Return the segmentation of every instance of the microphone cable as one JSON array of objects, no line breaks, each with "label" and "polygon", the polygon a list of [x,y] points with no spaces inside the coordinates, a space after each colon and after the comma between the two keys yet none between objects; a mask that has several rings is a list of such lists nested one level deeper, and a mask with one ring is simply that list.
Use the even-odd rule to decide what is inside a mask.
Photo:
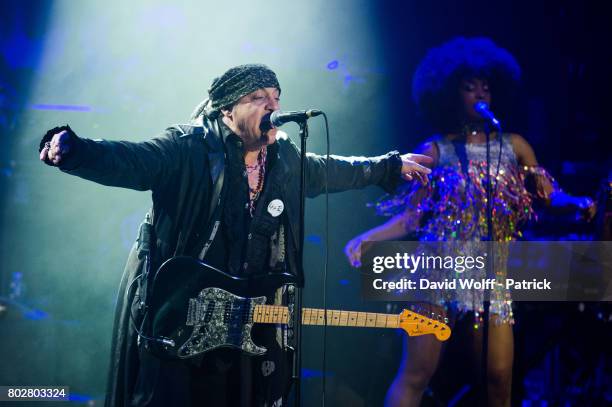
[{"label": "microphone cable", "polygon": [[329,260],[329,192],[328,187],[329,175],[330,143],[328,119],[326,114],[322,113],[325,121],[326,139],[326,160],[325,183],[325,228],[324,232],[325,236],[324,262],[323,279],[323,304],[324,318],[323,335],[322,358],[322,406],[325,407],[326,387],[326,346],[328,314],[327,309],[327,280]]},{"label": "microphone cable", "polygon": [[[141,329],[137,326],[136,320],[134,316],[132,306],[128,305],[130,308],[129,315],[129,319],[132,326],[138,337],[138,345],[141,338],[146,341],[151,342],[155,342],[159,344],[163,345],[167,347],[175,347],[176,343],[171,339],[163,337],[157,337],[145,335]],[[130,294],[135,283],[139,282],[143,277],[142,273],[140,273],[132,280],[128,286],[127,290],[128,294],[128,299],[133,297]],[[148,309],[145,307],[141,322],[145,323],[144,322],[148,316]],[[140,302],[140,297],[137,301]]]}]

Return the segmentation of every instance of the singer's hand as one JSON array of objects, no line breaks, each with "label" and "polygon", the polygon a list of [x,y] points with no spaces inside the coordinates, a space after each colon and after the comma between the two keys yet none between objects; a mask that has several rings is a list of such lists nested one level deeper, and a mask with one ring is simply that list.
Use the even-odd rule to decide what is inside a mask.
[{"label": "singer's hand", "polygon": [[64,130],[54,135],[49,142],[48,141],[40,152],[40,160],[44,162],[50,163],[54,165],[59,165],[63,157],[68,153],[70,149],[69,140],[69,135],[68,131]]},{"label": "singer's hand", "polygon": [[578,221],[583,221],[590,222],[595,216],[597,212],[597,205],[591,198],[587,197],[578,197],[574,199],[578,210],[576,216]]},{"label": "singer's hand", "polygon": [[431,170],[420,164],[429,165],[433,164],[433,158],[429,156],[420,154],[409,154],[401,155],[402,163],[401,175],[404,179],[410,181],[416,179],[424,185],[429,181],[427,175],[431,173]]}]

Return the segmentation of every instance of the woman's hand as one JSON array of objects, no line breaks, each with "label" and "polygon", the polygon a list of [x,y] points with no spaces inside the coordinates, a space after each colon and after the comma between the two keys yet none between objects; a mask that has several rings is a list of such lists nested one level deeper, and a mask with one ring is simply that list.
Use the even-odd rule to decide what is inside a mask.
[{"label": "woman's hand", "polygon": [[587,197],[574,197],[575,203],[577,210],[577,220],[582,221],[590,222],[595,216],[597,212],[597,205],[591,198]]},{"label": "woman's hand", "polygon": [[351,266],[356,268],[361,266],[361,247],[363,242],[367,240],[369,235],[366,232],[354,238],[347,243],[344,249],[345,254]]}]

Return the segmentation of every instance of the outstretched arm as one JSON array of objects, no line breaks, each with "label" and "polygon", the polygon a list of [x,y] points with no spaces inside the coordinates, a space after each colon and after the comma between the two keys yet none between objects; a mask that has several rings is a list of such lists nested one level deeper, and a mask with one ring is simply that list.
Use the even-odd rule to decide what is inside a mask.
[{"label": "outstretched arm", "polygon": [[[402,179],[409,180],[417,179],[425,182],[430,171],[426,166],[431,161],[430,157],[416,154],[407,154],[401,155],[395,150],[384,155],[375,157],[352,157],[331,155],[328,162],[326,156],[309,153],[306,154],[306,196],[315,197],[325,192],[326,176],[329,175],[327,186],[329,192],[337,192],[355,189],[359,189],[372,185],[378,185],[386,191],[391,192],[401,183]],[[296,145],[285,136],[276,136],[287,161],[288,167],[297,171],[300,167],[300,152]]]},{"label": "outstretched arm", "polygon": [[48,131],[41,141],[40,150],[40,160],[63,171],[104,185],[115,186],[139,190],[154,189],[174,171],[180,163],[178,133],[168,130],[164,136],[143,142],[92,140],[79,137],[67,126],[63,126]]},{"label": "outstretched arm", "polygon": [[517,134],[512,134],[511,141],[519,163],[526,175],[532,179],[534,184],[532,194],[539,201],[552,212],[560,214],[565,214],[575,212],[579,213],[585,220],[590,221],[594,216],[596,212],[596,206],[590,197],[575,197],[568,194],[563,191],[546,172],[543,168],[539,167],[533,148],[530,145],[523,137]]},{"label": "outstretched arm", "polygon": [[391,152],[385,155],[376,157],[352,157],[330,156],[329,163],[325,157],[313,154],[307,154],[307,181],[306,185],[308,197],[314,197],[324,192],[324,180],[329,166],[329,192],[337,192],[352,189],[359,189],[371,185],[378,185],[386,191],[391,192],[404,180],[418,180],[422,183],[427,183],[427,175],[432,171],[425,166],[431,164],[431,158],[421,154],[407,154],[401,155],[396,152]]}]

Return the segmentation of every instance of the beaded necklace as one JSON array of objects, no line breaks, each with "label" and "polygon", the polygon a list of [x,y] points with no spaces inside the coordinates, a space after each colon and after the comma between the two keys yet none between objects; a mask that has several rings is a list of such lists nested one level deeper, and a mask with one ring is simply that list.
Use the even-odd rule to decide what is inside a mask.
[{"label": "beaded necklace", "polygon": [[246,170],[249,175],[257,170],[259,171],[257,184],[255,188],[252,188],[249,183],[249,212],[251,217],[255,216],[254,215],[255,207],[255,203],[263,189],[263,184],[265,176],[266,158],[267,154],[267,150],[264,146],[260,151],[258,155],[256,163],[251,165],[246,165]]}]

